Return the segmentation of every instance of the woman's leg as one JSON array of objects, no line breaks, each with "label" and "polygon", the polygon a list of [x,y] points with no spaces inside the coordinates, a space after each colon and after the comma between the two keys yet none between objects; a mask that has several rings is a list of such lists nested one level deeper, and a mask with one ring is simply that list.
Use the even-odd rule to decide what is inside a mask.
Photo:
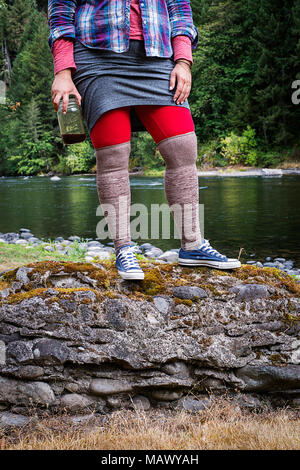
[{"label": "woman's leg", "polygon": [[131,147],[131,137],[130,106],[111,110],[103,114],[98,120],[94,126],[90,134],[91,139],[96,152],[97,176],[97,188],[99,199],[108,227],[116,251],[122,245],[131,243],[130,230],[130,204],[131,198],[128,165]]},{"label": "woman's leg", "polygon": [[164,182],[166,198],[172,212],[177,229],[181,239],[181,247],[186,250],[192,250],[202,242],[199,220],[199,197],[198,178],[196,165],[197,151],[197,140],[193,120],[189,109],[181,107],[171,106],[157,106],[147,105],[134,107],[141,120],[155,141],[166,165]]}]

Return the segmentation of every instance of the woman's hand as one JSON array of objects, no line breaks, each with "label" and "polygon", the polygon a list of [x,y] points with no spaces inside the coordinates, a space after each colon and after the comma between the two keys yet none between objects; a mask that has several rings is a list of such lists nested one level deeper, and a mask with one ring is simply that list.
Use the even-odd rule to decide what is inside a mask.
[{"label": "woman's hand", "polygon": [[56,74],[52,86],[51,93],[52,101],[54,108],[57,113],[59,106],[62,97],[63,101],[63,105],[62,109],[64,115],[67,111],[69,100],[69,96],[70,94],[74,95],[79,106],[81,105],[81,96],[79,93],[72,80],[71,69],[64,69]]},{"label": "woman's hand", "polygon": [[182,104],[188,97],[190,93],[191,88],[192,78],[190,67],[187,63],[183,62],[177,62],[174,68],[171,73],[170,82],[170,90],[174,88],[176,82],[177,80],[177,86],[176,91],[174,97],[174,101],[178,100],[176,104]]}]

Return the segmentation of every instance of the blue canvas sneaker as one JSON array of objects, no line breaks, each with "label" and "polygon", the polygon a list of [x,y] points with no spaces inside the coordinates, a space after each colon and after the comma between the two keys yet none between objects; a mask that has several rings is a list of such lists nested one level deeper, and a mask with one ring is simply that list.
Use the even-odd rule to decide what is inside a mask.
[{"label": "blue canvas sneaker", "polygon": [[203,239],[203,243],[198,245],[196,249],[192,250],[185,250],[181,247],[179,251],[178,264],[185,266],[206,266],[215,268],[220,269],[229,269],[238,268],[242,266],[239,260],[231,258],[227,258],[226,256],[221,254],[216,250],[212,248],[208,240]]},{"label": "blue canvas sneaker", "polygon": [[133,280],[144,280],[144,273],[139,264],[135,254],[135,245],[126,244],[122,246],[117,250],[116,255],[116,266],[118,270],[119,275],[124,279]]}]

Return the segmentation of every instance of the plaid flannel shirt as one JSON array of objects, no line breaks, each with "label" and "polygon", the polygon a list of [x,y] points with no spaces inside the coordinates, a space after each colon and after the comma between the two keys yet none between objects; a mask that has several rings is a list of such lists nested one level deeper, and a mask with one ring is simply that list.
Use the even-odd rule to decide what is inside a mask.
[{"label": "plaid flannel shirt", "polygon": [[[54,40],[62,37],[76,39],[88,47],[99,49],[112,50],[116,52],[123,52],[128,50],[129,46],[130,20],[130,8],[131,0],[48,0],[48,22],[50,34],[47,40],[52,53]],[[171,39],[178,35],[187,35],[191,40],[193,50],[197,47],[199,40],[199,32],[193,22],[190,0],[140,0],[140,5],[146,56],[171,57],[173,54]]]}]

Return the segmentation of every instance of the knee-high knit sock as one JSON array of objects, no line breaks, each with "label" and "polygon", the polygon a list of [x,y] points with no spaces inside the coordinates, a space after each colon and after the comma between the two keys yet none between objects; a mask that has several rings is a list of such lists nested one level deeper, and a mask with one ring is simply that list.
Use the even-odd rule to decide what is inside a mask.
[{"label": "knee-high knit sock", "polygon": [[162,156],[166,164],[164,183],[166,198],[173,216],[176,227],[181,238],[181,247],[186,250],[193,250],[202,240],[200,231],[199,216],[199,199],[198,178],[196,165],[197,149],[197,138],[195,132],[194,131],[182,134],[164,139],[158,144],[158,149]]},{"label": "knee-high knit sock", "polygon": [[119,144],[112,145],[96,149],[97,177],[97,188],[99,199],[108,227],[111,237],[114,243],[115,251],[124,244],[131,243],[130,230],[130,206],[131,198],[128,165],[131,147],[131,142],[130,141]]}]

